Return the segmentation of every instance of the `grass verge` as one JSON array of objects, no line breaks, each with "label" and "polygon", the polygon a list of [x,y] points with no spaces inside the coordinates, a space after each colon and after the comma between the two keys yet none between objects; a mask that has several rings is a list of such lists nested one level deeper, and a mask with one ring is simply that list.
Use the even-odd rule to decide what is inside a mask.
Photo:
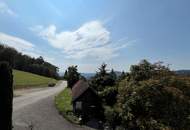
[{"label": "grass verge", "polygon": [[79,124],[79,121],[77,117],[73,114],[72,109],[72,105],[71,103],[72,99],[71,94],[71,90],[68,88],[65,89],[55,97],[55,103],[56,107],[61,115],[66,119],[71,122],[77,124]]},{"label": "grass verge", "polygon": [[14,88],[18,89],[19,88],[35,87],[46,87],[49,85],[47,84],[53,83],[57,83],[57,79],[56,81],[55,79],[42,76],[26,72],[17,70],[13,70],[14,80],[14,84],[13,82]]}]

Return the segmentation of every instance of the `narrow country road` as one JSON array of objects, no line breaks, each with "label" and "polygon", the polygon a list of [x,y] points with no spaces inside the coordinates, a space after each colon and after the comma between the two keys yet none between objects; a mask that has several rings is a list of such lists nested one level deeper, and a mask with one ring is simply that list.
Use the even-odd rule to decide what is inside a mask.
[{"label": "narrow country road", "polygon": [[13,123],[14,127],[13,130],[91,130],[90,128],[82,127],[75,125],[74,125],[67,121],[61,116],[58,113],[58,112],[55,107],[54,103],[54,99],[55,95],[66,87],[66,82],[62,81],[60,84],[55,87],[44,89],[42,89],[42,90],[24,94],[24,95],[17,97],[14,98],[13,103]]}]

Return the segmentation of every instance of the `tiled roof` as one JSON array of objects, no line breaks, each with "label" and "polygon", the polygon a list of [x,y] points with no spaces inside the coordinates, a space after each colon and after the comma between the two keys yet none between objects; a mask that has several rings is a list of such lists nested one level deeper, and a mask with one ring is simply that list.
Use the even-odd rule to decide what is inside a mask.
[{"label": "tiled roof", "polygon": [[72,101],[74,101],[79,97],[89,88],[89,84],[86,82],[82,80],[79,80],[72,88]]}]

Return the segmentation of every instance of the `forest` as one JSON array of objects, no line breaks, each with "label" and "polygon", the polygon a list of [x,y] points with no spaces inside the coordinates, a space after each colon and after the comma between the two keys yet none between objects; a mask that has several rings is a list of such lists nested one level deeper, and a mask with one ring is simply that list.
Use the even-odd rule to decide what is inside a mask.
[{"label": "forest", "polygon": [[48,77],[57,78],[59,77],[58,72],[58,67],[44,60],[42,56],[37,57],[39,58],[34,58],[27,55],[21,53],[16,50],[15,49],[5,45],[0,45],[0,61],[7,61],[12,68],[23,71],[29,72],[40,75]]}]

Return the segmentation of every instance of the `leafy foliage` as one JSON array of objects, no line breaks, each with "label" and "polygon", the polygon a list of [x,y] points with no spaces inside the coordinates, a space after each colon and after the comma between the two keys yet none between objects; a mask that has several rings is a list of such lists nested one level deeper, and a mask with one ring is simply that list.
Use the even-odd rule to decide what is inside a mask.
[{"label": "leafy foliage", "polygon": [[190,100],[189,94],[190,86],[188,81],[182,79],[171,72],[168,67],[161,65],[161,63],[152,64],[144,60],[138,65],[132,66],[131,71],[129,74],[129,78],[127,78],[119,83],[118,92],[118,99],[116,105],[118,109],[118,113],[120,113],[121,125],[125,128],[133,130],[133,129],[146,130],[161,130],[168,129],[175,130],[182,129],[186,130],[190,129],[190,109],[189,111],[190,104]]},{"label": "leafy foliage", "polygon": [[118,91],[117,93],[117,87],[113,86],[107,86],[103,91],[99,92],[99,96],[100,96],[103,102],[104,103],[106,104],[104,105],[112,106],[116,103],[116,99]]},{"label": "leafy foliage", "polygon": [[121,112],[122,124],[129,128],[149,129],[152,127],[149,121],[153,121],[158,123],[157,124],[162,126],[163,127],[170,127],[180,129],[188,128],[190,121],[188,118],[190,114],[189,106],[190,108],[189,98],[183,95],[181,90],[178,89],[174,87],[169,86],[165,86],[158,80],[148,80],[146,81],[141,81],[138,85],[133,83],[127,83],[125,88],[121,88],[119,91],[118,102],[119,108],[122,108]]},{"label": "leafy foliage", "polygon": [[63,79],[67,80],[67,76],[68,74],[67,69],[64,74]]},{"label": "leafy foliage", "polygon": [[173,75],[173,72],[170,71],[169,68],[163,65],[162,66],[162,62],[158,62],[154,64],[149,63],[147,60],[143,60],[137,65],[132,65],[130,69],[130,76],[131,80],[135,81],[139,81],[146,80],[151,78],[155,79],[166,78],[169,76]]},{"label": "leafy foliage", "polygon": [[102,100],[102,104],[104,108],[105,123],[109,125],[110,129],[114,129],[118,126],[120,126],[120,129],[139,130],[180,130],[178,129],[189,130],[190,128],[190,78],[182,76],[175,75],[175,73],[171,71],[168,66],[164,66],[162,62],[158,62],[153,64],[143,59],[138,65],[132,65],[129,73],[122,73],[119,77],[115,77],[113,69],[109,74],[106,69],[106,64],[104,64],[99,68],[99,72],[92,78],[90,82],[92,87],[97,91],[99,95]]},{"label": "leafy foliage", "polygon": [[118,78],[116,74],[113,69],[109,73],[106,69],[107,65],[106,64],[102,64],[95,76],[90,80],[90,87],[94,88],[98,93],[99,96],[102,101],[102,108],[104,108],[104,112],[103,114],[106,121],[108,123],[112,126],[114,127],[117,122],[118,116],[118,115],[115,110],[116,109],[112,109],[117,100],[116,99],[118,91],[117,88],[116,83]]},{"label": "leafy foliage", "polygon": [[116,107],[115,106],[113,107],[108,106],[104,106],[105,111],[104,112],[105,117],[106,121],[106,124],[107,122],[109,126],[113,129],[115,129],[115,128],[120,122],[119,114]]},{"label": "leafy foliage", "polygon": [[4,45],[0,45],[0,61],[7,61],[10,65],[12,68],[23,71],[29,72],[40,75],[48,77],[58,78],[58,72],[57,74],[58,69],[57,67],[45,61],[41,56],[38,58],[31,58],[31,57],[18,52],[13,48]]},{"label": "leafy foliage", "polygon": [[104,91],[105,88],[109,86],[114,86],[116,81],[116,75],[112,69],[112,72],[110,73],[108,73],[106,69],[106,67],[107,65],[103,63],[99,69],[99,70],[96,74],[90,81],[90,86],[96,90],[98,92]]},{"label": "leafy foliage", "polygon": [[77,66],[72,66],[68,67],[68,68],[65,73],[64,77],[65,77],[68,83],[68,87],[71,88],[73,87],[76,82],[80,79],[80,74],[78,73]]},{"label": "leafy foliage", "polygon": [[113,69],[112,69],[110,73],[108,73],[107,69],[106,71],[106,67],[107,65],[103,63],[99,69],[99,73],[98,71],[95,76],[90,80],[90,86],[95,89],[98,93],[103,102],[104,105],[108,105],[110,106],[114,105],[116,101],[117,91],[117,86],[116,88],[115,84],[116,86],[117,76]]},{"label": "leafy foliage", "polygon": [[119,77],[118,76],[118,81],[121,81],[125,79],[128,75],[128,74],[123,71]]}]

